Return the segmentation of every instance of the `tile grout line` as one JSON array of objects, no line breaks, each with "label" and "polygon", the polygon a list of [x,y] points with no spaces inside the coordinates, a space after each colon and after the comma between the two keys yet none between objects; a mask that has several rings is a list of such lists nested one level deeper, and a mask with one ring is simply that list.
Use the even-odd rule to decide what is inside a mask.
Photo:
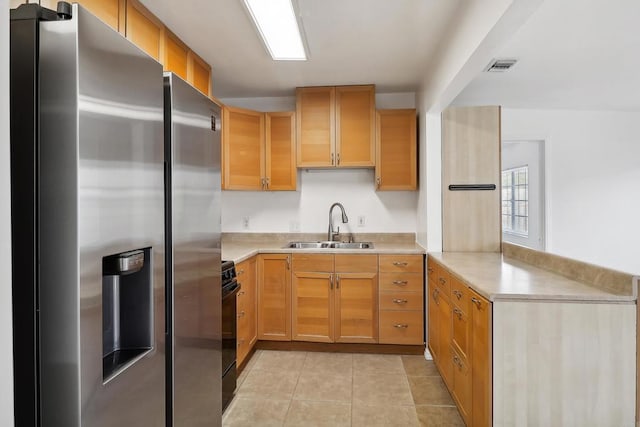
[{"label": "tile grout line", "polygon": [[304,358],[299,372],[297,377],[295,386],[294,386],[285,415],[284,419],[282,423],[282,426],[284,426],[289,415],[289,414],[295,393],[296,390],[301,376],[304,365],[308,356],[308,352],[304,352]]}]

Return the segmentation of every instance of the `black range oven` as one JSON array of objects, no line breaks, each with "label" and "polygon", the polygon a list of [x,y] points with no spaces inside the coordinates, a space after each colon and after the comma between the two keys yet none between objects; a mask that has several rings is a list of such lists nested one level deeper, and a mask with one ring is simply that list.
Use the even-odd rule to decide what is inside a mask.
[{"label": "black range oven", "polygon": [[236,295],[240,288],[236,278],[235,266],[233,261],[223,261],[222,264],[222,368],[222,402],[223,412],[233,398],[236,386],[236,351],[237,347],[236,302]]}]

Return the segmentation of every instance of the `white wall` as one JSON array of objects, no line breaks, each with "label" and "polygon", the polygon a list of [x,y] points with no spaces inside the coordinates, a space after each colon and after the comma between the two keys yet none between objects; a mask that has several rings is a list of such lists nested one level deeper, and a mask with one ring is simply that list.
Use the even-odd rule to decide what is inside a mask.
[{"label": "white wall", "polygon": [[545,141],[545,157],[547,201],[546,223],[547,235],[547,251],[560,255],[640,275],[640,217],[640,112],[502,109],[502,136],[503,140],[536,139]]},{"label": "white wall", "polygon": [[[296,232],[311,233],[326,232],[328,224],[328,212],[332,203],[339,202],[343,204],[349,219],[349,224],[340,224],[338,212],[334,211],[334,219],[340,227],[341,232],[354,233],[395,232],[416,232],[417,191],[405,191],[375,192],[374,169],[314,170],[300,169],[298,173],[298,190],[281,192],[235,191],[224,191],[222,197],[222,231],[227,232]],[[295,110],[295,97],[275,97],[273,98],[239,98],[222,100],[224,104],[261,111]],[[387,108],[415,108],[415,93],[410,93],[376,94],[376,107],[380,109]],[[356,224],[359,216],[365,216],[365,225],[360,227]],[[244,228],[243,221],[244,217],[249,217],[249,228]]]},{"label": "white wall", "polygon": [[11,278],[10,188],[9,124],[9,24],[9,9],[6,0],[0,0],[0,93],[4,94],[0,98],[0,201],[0,264],[0,342],[2,342],[2,350],[0,354],[0,426],[12,426],[14,422],[13,417],[13,380],[12,331]]}]

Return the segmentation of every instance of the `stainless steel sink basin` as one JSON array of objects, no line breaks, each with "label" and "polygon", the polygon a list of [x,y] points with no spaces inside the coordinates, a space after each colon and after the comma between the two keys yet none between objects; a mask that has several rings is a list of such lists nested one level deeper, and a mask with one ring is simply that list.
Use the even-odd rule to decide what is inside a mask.
[{"label": "stainless steel sink basin", "polygon": [[371,242],[333,242],[331,246],[331,248],[342,249],[373,249],[373,243]]},{"label": "stainless steel sink basin", "polygon": [[330,248],[330,245],[335,242],[321,241],[312,242],[306,241],[308,242],[302,241],[295,242],[291,242],[286,245],[285,248],[300,249],[313,249]]},{"label": "stainless steel sink basin", "polygon": [[287,244],[284,248],[297,249],[373,249],[373,242],[342,242],[320,241],[316,241],[312,242],[308,241],[295,241]]}]

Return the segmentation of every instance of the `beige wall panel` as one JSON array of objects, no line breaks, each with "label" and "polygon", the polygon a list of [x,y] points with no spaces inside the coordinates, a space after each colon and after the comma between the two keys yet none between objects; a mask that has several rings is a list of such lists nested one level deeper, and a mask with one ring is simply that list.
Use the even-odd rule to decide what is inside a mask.
[{"label": "beige wall panel", "polygon": [[541,303],[531,302],[493,302],[493,348],[494,426],[631,426],[635,424],[636,380],[636,305],[620,304]]}]

